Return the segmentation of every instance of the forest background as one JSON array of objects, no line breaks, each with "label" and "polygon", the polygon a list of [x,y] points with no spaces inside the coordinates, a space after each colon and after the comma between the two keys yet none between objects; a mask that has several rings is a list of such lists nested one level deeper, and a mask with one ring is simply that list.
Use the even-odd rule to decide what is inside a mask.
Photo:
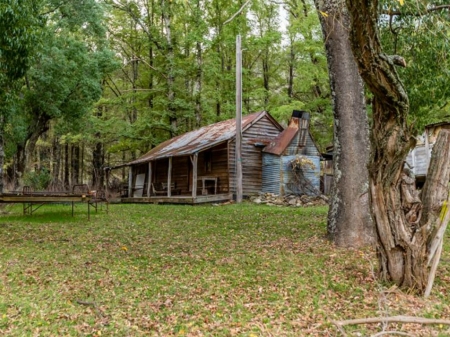
[{"label": "forest background", "polygon": [[[37,0],[10,0],[2,4],[0,25],[5,29],[13,29],[28,40],[22,55],[9,55],[7,46],[11,41],[0,40],[2,69],[0,73],[1,125],[4,144],[6,173],[11,190],[25,182],[38,188],[50,184],[58,188],[86,182],[95,187],[104,184],[103,168],[123,163],[136,158],[164,140],[199,127],[235,117],[235,41],[238,34],[242,35],[243,55],[243,114],[267,109],[282,125],[286,123],[293,109],[310,111],[313,136],[322,150],[333,142],[333,115],[327,63],[319,17],[329,14],[317,11],[312,1],[269,0],[237,1],[214,0],[170,1],[139,0],[133,1],[109,0]],[[384,48],[387,54],[404,56],[408,66],[398,70],[408,92],[411,108],[411,119],[418,133],[427,124],[444,120],[449,114],[448,93],[450,74],[448,9],[421,16],[421,9],[425,14],[428,2],[381,1],[379,25]],[[17,74],[8,60],[22,57],[25,71]],[[123,170],[115,178],[117,183],[127,178]],[[443,5],[440,1],[434,1],[433,6]]]}]

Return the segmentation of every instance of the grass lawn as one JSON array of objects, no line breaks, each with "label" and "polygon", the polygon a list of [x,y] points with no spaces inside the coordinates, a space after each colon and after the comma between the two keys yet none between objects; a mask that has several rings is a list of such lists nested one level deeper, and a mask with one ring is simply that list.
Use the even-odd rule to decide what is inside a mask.
[{"label": "grass lawn", "polygon": [[[272,207],[245,203],[240,205],[215,206],[145,205],[111,205],[108,215],[103,211],[91,215],[91,221],[87,221],[86,205],[77,205],[73,219],[70,206],[61,205],[45,206],[31,216],[22,214],[21,206],[7,206],[8,213],[0,216],[0,336],[341,336],[331,321],[356,318],[401,315],[412,315],[430,318],[450,318],[450,313],[447,282],[450,278],[450,261],[447,242],[431,297],[425,300],[380,283],[373,277],[377,264],[373,251],[339,250],[332,246],[325,237],[327,207],[296,208]],[[408,332],[415,336],[450,336],[448,326],[436,325],[391,324],[384,329]],[[370,336],[383,330],[381,324],[346,326],[347,336]]]}]

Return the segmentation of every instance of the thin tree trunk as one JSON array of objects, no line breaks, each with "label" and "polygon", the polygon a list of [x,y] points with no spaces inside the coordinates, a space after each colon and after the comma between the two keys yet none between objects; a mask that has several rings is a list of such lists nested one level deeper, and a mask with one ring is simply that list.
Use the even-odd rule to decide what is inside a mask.
[{"label": "thin tree trunk", "polygon": [[293,100],[293,94],[294,76],[294,72],[295,56],[294,47],[293,42],[294,44],[293,38],[290,37],[289,57],[288,66],[288,72],[289,76],[288,77],[288,82],[287,95],[291,101],[292,98]]},{"label": "thin tree trunk", "polygon": [[102,164],[102,142],[98,141],[95,146],[93,153],[93,161],[92,184],[93,188],[97,188],[102,185],[101,184]]},{"label": "thin tree trunk", "polygon": [[61,160],[61,148],[58,137],[55,137],[53,141],[53,147],[52,145],[53,151],[52,149],[53,155],[53,162],[52,175],[53,179],[52,183],[54,186],[58,186],[60,182],[60,178]]},{"label": "thin tree trunk", "polygon": [[[195,84],[194,95],[195,93],[195,126],[196,128],[201,125],[202,115],[202,106],[201,102],[202,90],[202,68],[203,64],[202,55],[202,49],[201,42],[197,40],[196,45],[196,58],[197,64]],[[200,11],[200,0],[197,0],[197,11]]]},{"label": "thin tree trunk", "polygon": [[72,184],[79,184],[80,158],[80,149],[79,144],[76,144],[72,146],[72,150],[71,161]]},{"label": "thin tree trunk", "polygon": [[334,175],[328,217],[328,234],[339,247],[360,247],[375,243],[375,233],[369,209],[368,178],[367,164],[369,157],[369,142],[368,119],[366,114],[363,83],[359,75],[357,65],[353,57],[348,33],[349,19],[344,0],[315,1],[320,16],[325,42],[333,103],[334,121],[334,140],[333,163]]},{"label": "thin tree trunk", "polygon": [[161,0],[162,13],[162,17],[164,26],[166,42],[167,73],[167,94],[168,104],[169,120],[171,127],[171,137],[176,135],[178,125],[178,121],[174,103],[175,99],[174,82],[175,81],[174,74],[174,48],[172,39],[171,24],[171,6],[170,1],[165,0]]},{"label": "thin tree trunk", "polygon": [[85,169],[85,165],[84,161],[85,157],[85,145],[83,142],[81,149],[80,169],[80,183],[84,183]]},{"label": "thin tree trunk", "polygon": [[65,144],[64,153],[64,157],[65,155],[64,162],[64,187],[67,191],[68,190],[70,186],[69,175],[69,144],[67,143]]}]

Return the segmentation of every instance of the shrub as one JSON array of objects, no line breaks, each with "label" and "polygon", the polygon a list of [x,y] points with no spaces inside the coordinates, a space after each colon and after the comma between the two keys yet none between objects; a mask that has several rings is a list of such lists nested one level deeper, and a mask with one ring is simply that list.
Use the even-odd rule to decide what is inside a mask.
[{"label": "shrub", "polygon": [[30,172],[25,174],[23,179],[24,183],[24,185],[31,186],[35,191],[43,190],[47,189],[47,188],[51,182],[52,178],[50,173],[47,169],[43,168],[41,169],[36,171]]}]

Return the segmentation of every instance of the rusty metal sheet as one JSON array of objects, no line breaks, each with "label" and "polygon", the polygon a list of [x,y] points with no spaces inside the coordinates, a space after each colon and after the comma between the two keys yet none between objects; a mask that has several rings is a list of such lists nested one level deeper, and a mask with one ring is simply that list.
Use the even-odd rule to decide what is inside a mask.
[{"label": "rusty metal sheet", "polygon": [[[158,159],[179,156],[189,155],[212,147],[219,144],[227,141],[235,137],[236,131],[236,123],[235,119],[230,119],[207,126],[201,128],[175,137],[160,144],[151,150],[146,154],[135,160],[128,163],[127,165],[131,165],[148,162]],[[242,117],[242,130],[244,131],[263,117],[268,116],[272,121],[273,119],[267,112],[263,111]]]},{"label": "rusty metal sheet", "polygon": [[281,133],[267,146],[263,150],[263,152],[277,155],[281,155],[295,137],[299,129],[299,118],[292,118],[290,122],[288,127]]}]

